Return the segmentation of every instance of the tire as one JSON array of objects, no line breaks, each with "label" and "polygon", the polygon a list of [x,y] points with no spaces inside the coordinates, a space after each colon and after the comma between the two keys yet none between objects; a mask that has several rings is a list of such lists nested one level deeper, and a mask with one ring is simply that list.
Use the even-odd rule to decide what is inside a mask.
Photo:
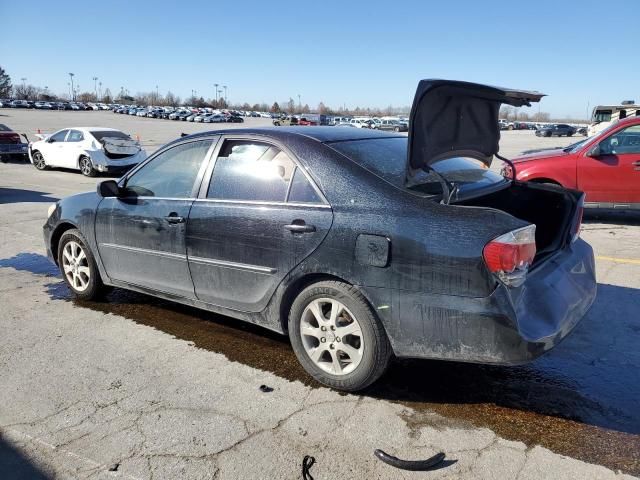
[{"label": "tire", "polygon": [[400,128],[399,127],[395,127],[394,130],[394,132],[400,132]]},{"label": "tire", "polygon": [[[325,281],[311,285],[300,292],[292,305],[288,319],[289,335],[295,354],[306,371],[319,382],[334,389],[353,392],[366,388],[382,376],[389,364],[392,353],[391,347],[383,327],[375,313],[368,304],[364,297],[356,287],[337,281]],[[331,312],[336,310],[340,313],[335,321],[330,320]],[[318,321],[318,314],[323,319]],[[304,335],[300,332],[310,332]]]},{"label": "tire", "polygon": [[548,132],[544,135],[547,137],[552,137],[552,132]]},{"label": "tire", "polygon": [[48,168],[45,162],[43,155],[38,151],[34,151],[32,154],[33,162],[34,167],[39,170],[42,171],[47,169]]},{"label": "tire", "polygon": [[87,246],[87,242],[81,232],[76,229],[70,229],[62,234],[58,246],[57,258],[59,267],[65,282],[68,286],[75,297],[85,300],[92,300],[98,298],[107,291],[103,283],[93,255],[91,251]]},{"label": "tire", "polygon": [[574,135],[572,134],[574,133],[570,132],[568,134],[567,132],[567,137],[570,137]]},{"label": "tire", "polygon": [[87,177],[95,177],[97,173],[93,166],[90,158],[86,156],[81,156],[78,161],[78,165],[82,174]]}]

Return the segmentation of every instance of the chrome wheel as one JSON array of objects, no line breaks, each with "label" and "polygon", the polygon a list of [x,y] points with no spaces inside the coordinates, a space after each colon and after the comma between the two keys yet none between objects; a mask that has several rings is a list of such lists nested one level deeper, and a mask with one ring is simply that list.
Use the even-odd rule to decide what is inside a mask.
[{"label": "chrome wheel", "polygon": [[91,175],[93,168],[90,159],[86,157],[81,157],[79,161],[81,173],[86,176],[91,176]]},{"label": "chrome wheel", "polygon": [[39,152],[34,152],[33,155],[34,166],[39,170],[44,170],[46,166],[43,155]]},{"label": "chrome wheel", "polygon": [[300,332],[304,349],[311,360],[320,368],[326,372],[335,375],[345,375],[354,371],[362,359],[365,347],[361,327],[354,315],[339,301],[328,298],[318,298],[310,302],[303,311],[300,326]]},{"label": "chrome wheel", "polygon": [[82,246],[78,243],[74,241],[70,241],[64,246],[63,253],[62,264],[65,277],[74,290],[81,292],[85,291],[89,285],[90,277],[90,270],[87,258]]}]

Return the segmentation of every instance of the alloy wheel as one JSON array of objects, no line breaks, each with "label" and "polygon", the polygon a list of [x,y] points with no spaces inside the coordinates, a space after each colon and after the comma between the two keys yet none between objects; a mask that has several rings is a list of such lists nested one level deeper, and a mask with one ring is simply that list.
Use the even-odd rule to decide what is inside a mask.
[{"label": "alloy wheel", "polygon": [[39,152],[35,152],[33,155],[34,163],[34,165],[37,169],[42,170],[44,169],[46,165],[44,159],[43,155]]},{"label": "alloy wheel", "polygon": [[364,339],[361,327],[356,318],[341,302],[330,298],[319,298],[311,301],[303,311],[300,327],[302,343],[307,354],[314,363],[325,372],[335,375],[345,375],[354,371],[361,362],[364,351]]},{"label": "alloy wheel", "polygon": [[80,167],[82,174],[86,176],[90,176],[92,169],[91,161],[86,157],[82,157],[80,160]]},{"label": "alloy wheel", "polygon": [[71,286],[78,292],[83,292],[88,288],[90,279],[90,270],[87,257],[82,246],[78,243],[72,240],[67,243],[64,247],[62,260],[64,275]]}]

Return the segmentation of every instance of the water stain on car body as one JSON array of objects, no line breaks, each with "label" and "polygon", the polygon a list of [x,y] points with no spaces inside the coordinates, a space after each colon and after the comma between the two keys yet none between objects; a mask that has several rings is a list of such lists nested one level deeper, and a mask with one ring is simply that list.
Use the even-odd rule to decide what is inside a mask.
[{"label": "water stain on car body", "polygon": [[[600,359],[590,357],[598,353],[598,344],[586,352],[577,351],[577,358],[555,358],[551,354],[531,364],[517,367],[505,367],[423,360],[404,360],[395,362],[381,381],[362,394],[399,403],[414,409],[416,413],[404,418],[411,429],[433,424],[433,412],[443,415],[458,425],[488,427],[504,438],[521,441],[528,445],[540,445],[558,453],[634,474],[640,474],[640,414],[634,407],[638,385],[633,379],[597,378],[602,371],[589,372]],[[114,289],[103,302],[72,301],[80,307],[119,315],[193,343],[197,347],[225,355],[228,359],[315,387],[320,387],[300,366],[286,337],[244,322],[129,291]],[[71,294],[64,283],[58,282],[48,286],[51,298],[71,301]],[[630,368],[618,375],[629,376]],[[588,327],[581,330],[590,336]]]}]

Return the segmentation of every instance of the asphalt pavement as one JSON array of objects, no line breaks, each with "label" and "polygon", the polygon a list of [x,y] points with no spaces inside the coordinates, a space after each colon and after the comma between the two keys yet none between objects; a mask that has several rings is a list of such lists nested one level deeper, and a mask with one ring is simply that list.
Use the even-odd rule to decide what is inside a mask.
[{"label": "asphalt pavement", "polygon": [[[368,479],[373,478],[608,479],[640,474],[640,353],[637,347],[640,336],[640,216],[627,215],[586,216],[582,236],[593,245],[597,255],[598,297],[591,311],[568,338],[551,353],[526,366],[507,368],[427,361],[399,361],[376,386],[360,395],[344,395],[316,384],[301,370],[286,339],[235,320],[117,289],[101,302],[74,302],[55,267],[45,257],[41,228],[49,205],[62,196],[95,188],[95,180],[64,170],[38,172],[29,164],[9,163],[0,165],[0,478],[300,478],[303,456],[315,456],[314,478]],[[150,152],[181,133],[213,127],[118,115],[107,112],[41,112],[0,110],[0,122],[29,133],[73,126],[99,125],[119,128],[139,136]],[[421,459],[443,450],[448,458],[441,468],[427,473],[404,472],[383,464],[372,455],[376,447],[402,458]],[[500,151],[510,157],[525,149],[567,143],[580,139],[538,139],[530,132],[504,132]],[[249,119],[247,126],[269,123],[264,119]],[[262,384],[274,389],[263,393]]]}]

